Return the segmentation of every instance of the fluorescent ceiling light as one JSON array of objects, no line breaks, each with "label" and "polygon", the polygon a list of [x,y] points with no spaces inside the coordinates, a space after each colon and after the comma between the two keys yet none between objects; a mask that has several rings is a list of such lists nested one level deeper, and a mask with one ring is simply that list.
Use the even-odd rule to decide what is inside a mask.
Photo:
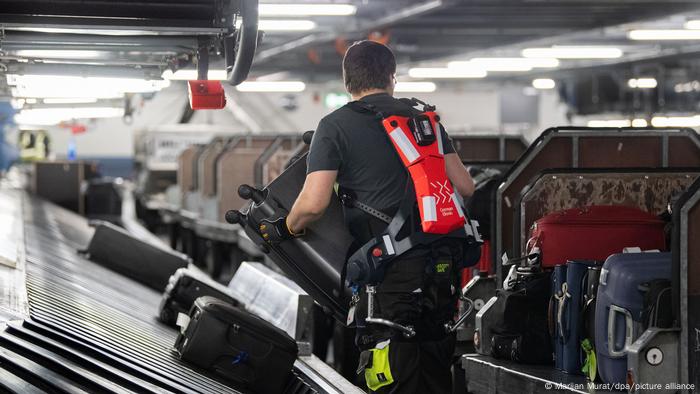
[{"label": "fluorescent ceiling light", "polygon": [[628,38],[632,40],[700,40],[700,30],[692,30],[673,29],[669,30],[632,30],[628,32]]},{"label": "fluorescent ceiling light", "polygon": [[48,75],[19,75],[7,74],[7,81],[11,88],[13,96],[18,97],[51,98],[64,98],[68,96],[75,98],[120,98],[126,93],[146,93],[155,92],[170,85],[170,80],[148,80],[129,78],[83,77]]},{"label": "fluorescent ceiling light", "polygon": [[656,117],[652,118],[651,122],[652,126],[657,127],[700,127],[700,116],[694,116],[690,117]]},{"label": "fluorescent ceiling light", "polygon": [[106,107],[78,107],[76,108],[44,108],[28,109],[22,110],[19,114],[15,115],[15,122],[19,124],[36,125],[55,125],[61,122],[74,119],[93,118],[120,117],[124,115],[124,108]]},{"label": "fluorescent ceiling light", "polygon": [[536,79],[532,81],[532,86],[537,89],[551,89],[555,88],[556,84],[555,80],[550,79],[542,78],[540,79]]},{"label": "fluorescent ceiling light", "polygon": [[648,126],[648,122],[644,119],[634,119],[632,122],[632,127],[646,127]]},{"label": "fluorescent ceiling light", "polygon": [[656,88],[658,84],[656,79],[652,78],[640,78],[636,79],[628,79],[628,87],[635,89],[651,89]]},{"label": "fluorescent ceiling light", "polygon": [[72,59],[95,59],[100,57],[101,53],[102,52],[90,50],[38,50],[29,49],[25,50],[18,50],[16,55],[21,57],[36,58],[65,59],[69,58]]},{"label": "fluorescent ceiling light", "polygon": [[[47,98],[43,99],[43,104],[81,104],[96,103],[98,99],[94,98]],[[26,102],[29,103],[29,101]]]},{"label": "fluorescent ceiling light", "polygon": [[401,93],[428,93],[435,92],[437,87],[435,83],[431,82],[397,82],[394,91]]},{"label": "fluorescent ceiling light", "polygon": [[355,14],[357,7],[351,4],[276,4],[264,3],[259,5],[259,15],[262,16],[346,16]]},{"label": "fluorescent ceiling light", "polygon": [[686,22],[684,26],[687,29],[691,29],[695,30],[700,29],[700,20],[690,20]]},{"label": "fluorescent ceiling light", "polygon": [[411,78],[450,78],[454,79],[469,78],[482,78],[486,77],[487,73],[484,69],[467,69],[445,68],[411,68],[408,73]]},{"label": "fluorescent ceiling light", "polygon": [[236,86],[236,89],[241,92],[301,92],[305,90],[305,84],[300,81],[247,81]]},{"label": "fluorescent ceiling light", "polygon": [[448,63],[448,68],[465,69],[482,69],[488,71],[529,71],[535,68],[553,68],[558,67],[560,63],[558,59],[554,58],[475,58],[468,61],[453,61]]},{"label": "fluorescent ceiling light", "polygon": [[569,59],[595,59],[618,58],[622,57],[623,53],[621,49],[613,47],[591,46],[555,46],[548,48],[527,48],[522,51],[522,55],[527,58],[546,58]]},{"label": "fluorescent ceiling light", "polygon": [[[258,29],[265,31],[307,31],[316,28],[316,22],[309,20],[296,20],[292,19],[288,20],[276,20],[262,19],[258,21]],[[240,28],[242,21],[237,19],[236,28]]]},{"label": "fluorescent ceiling light", "polygon": [[488,71],[509,72],[528,71],[532,70],[532,66],[524,62],[516,61],[519,59],[499,58],[476,58],[469,61],[454,61],[448,63],[448,68],[456,69],[473,68],[482,69]]},{"label": "fluorescent ceiling light", "polygon": [[118,30],[112,29],[98,29],[92,28],[88,29],[74,28],[39,27],[31,26],[33,27],[16,27],[6,28],[6,30],[21,31],[27,31],[47,33],[70,34],[87,34],[98,35],[121,36],[146,35],[159,35],[158,31],[139,30],[119,29]]},{"label": "fluorescent ceiling light", "polygon": [[625,120],[592,120],[588,122],[588,127],[614,128],[621,127],[631,127],[631,121],[627,119]]},{"label": "fluorescent ceiling light", "polygon": [[[178,70],[174,73],[170,70],[164,71],[161,77],[168,80],[197,80],[197,70],[187,69]],[[227,80],[227,74],[226,70],[209,70],[207,76],[208,80]]]}]

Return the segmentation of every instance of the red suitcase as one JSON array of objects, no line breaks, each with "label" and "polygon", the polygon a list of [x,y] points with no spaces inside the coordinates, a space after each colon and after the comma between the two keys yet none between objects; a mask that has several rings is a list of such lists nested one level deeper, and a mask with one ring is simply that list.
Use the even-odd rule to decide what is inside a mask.
[{"label": "red suitcase", "polygon": [[654,215],[634,207],[620,206],[591,206],[583,208],[569,209],[548,214],[535,222],[530,231],[530,238],[527,244],[528,254],[532,252],[534,247],[539,247],[541,267],[551,267],[565,263],[570,260],[590,260],[603,261],[610,255],[622,252],[625,247],[638,247],[644,250],[665,250],[666,237],[664,231],[665,222]]},{"label": "red suitcase", "polygon": [[476,275],[480,272],[486,272],[491,274],[492,268],[490,242],[491,241],[485,240],[481,247],[481,255],[480,259],[476,265],[472,267],[463,268],[461,276],[461,288],[464,288],[469,281]]}]

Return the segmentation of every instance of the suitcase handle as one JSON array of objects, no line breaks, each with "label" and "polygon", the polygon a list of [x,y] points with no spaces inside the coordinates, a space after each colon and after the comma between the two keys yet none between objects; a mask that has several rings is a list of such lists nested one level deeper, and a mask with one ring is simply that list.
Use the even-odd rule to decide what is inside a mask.
[{"label": "suitcase handle", "polygon": [[557,323],[559,327],[559,332],[560,336],[565,343],[568,339],[568,326],[565,332],[564,325],[564,311],[566,307],[568,299],[572,298],[569,292],[568,294],[568,285],[565,281],[562,285],[561,294],[560,296],[556,296],[559,302],[557,316]]},{"label": "suitcase handle", "polygon": [[[627,309],[614,305],[610,305],[608,317],[608,331],[607,335],[608,345],[608,352],[610,356],[615,358],[624,357],[626,354],[627,348],[633,343],[633,319],[631,314]],[[625,343],[623,349],[616,349],[615,343],[616,325],[616,314],[620,314],[624,316],[625,320]]]}]

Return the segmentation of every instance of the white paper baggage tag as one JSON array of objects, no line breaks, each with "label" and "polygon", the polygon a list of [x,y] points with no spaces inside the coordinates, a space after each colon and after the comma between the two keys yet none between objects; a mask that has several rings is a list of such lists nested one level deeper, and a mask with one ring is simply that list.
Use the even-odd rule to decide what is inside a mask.
[{"label": "white paper baggage tag", "polygon": [[176,324],[180,328],[180,332],[184,334],[191,320],[189,316],[186,314],[182,313],[178,313]]},{"label": "white paper baggage tag", "polygon": [[346,322],[347,327],[348,326],[354,322],[354,318],[356,306],[354,304],[349,310]]}]

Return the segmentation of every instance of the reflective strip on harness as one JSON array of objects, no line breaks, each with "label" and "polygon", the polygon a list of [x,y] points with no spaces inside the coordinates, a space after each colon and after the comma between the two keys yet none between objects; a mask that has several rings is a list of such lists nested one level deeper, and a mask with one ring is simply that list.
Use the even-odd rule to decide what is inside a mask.
[{"label": "reflective strip on harness", "polygon": [[418,159],[420,155],[413,145],[404,132],[401,128],[397,128],[392,131],[389,134],[392,139],[400,150],[402,155],[404,156],[409,163],[411,163]]},{"label": "reflective strip on harness", "polygon": [[441,128],[439,124],[437,122],[436,125],[437,126],[435,131],[438,147],[439,153],[442,155],[444,155],[443,141],[442,142],[441,132]]},{"label": "reflective strip on harness", "polygon": [[433,222],[437,221],[437,212],[436,201],[435,197],[431,196],[422,196],[423,214],[423,221],[428,222]]},{"label": "reflective strip on harness", "polygon": [[390,236],[385,234],[382,238],[384,242],[386,251],[388,255],[393,255],[395,254],[395,250]]},{"label": "reflective strip on harness", "polygon": [[452,200],[457,210],[459,217],[462,218],[464,217],[464,213],[462,209],[461,205],[457,196],[456,193],[452,193]]}]

